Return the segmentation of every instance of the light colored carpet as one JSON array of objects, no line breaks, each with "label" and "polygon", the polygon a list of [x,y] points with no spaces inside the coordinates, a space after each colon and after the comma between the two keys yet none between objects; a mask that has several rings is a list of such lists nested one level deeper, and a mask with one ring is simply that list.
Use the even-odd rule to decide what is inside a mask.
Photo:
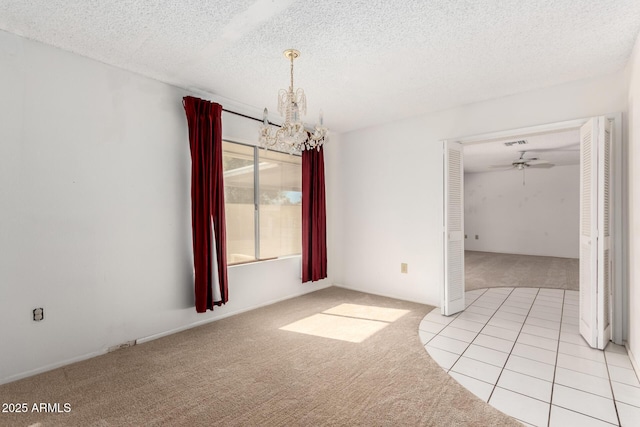
[{"label": "light colored carpet", "polygon": [[[236,426],[401,426],[520,425],[515,421],[481,401],[454,380],[428,356],[418,337],[418,327],[421,320],[434,307],[365,294],[334,287],[221,320],[177,334],[61,368],[0,387],[0,402],[53,402],[70,403],[72,412],[64,414],[0,414],[0,425],[25,426],[39,422],[43,426],[197,425]],[[335,308],[345,303],[409,311],[358,343],[332,339],[279,329],[330,309],[333,317],[345,308]],[[372,310],[362,309],[356,317],[367,315]]]},{"label": "light colored carpet", "polygon": [[465,287],[467,291],[476,289],[496,287],[520,287],[549,288],[569,290],[579,290],[579,259],[536,256],[470,251],[465,251]]}]

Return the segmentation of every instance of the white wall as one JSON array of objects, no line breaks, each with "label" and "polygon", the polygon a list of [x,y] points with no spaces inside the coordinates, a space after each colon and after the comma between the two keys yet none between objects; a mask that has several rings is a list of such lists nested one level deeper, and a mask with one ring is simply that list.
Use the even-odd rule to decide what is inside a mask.
[{"label": "white wall", "polygon": [[[300,284],[300,257],[229,267],[229,304],[199,316],[194,309],[190,204],[190,158],[186,119],[181,100],[187,91],[0,31],[0,244],[0,384],[103,352],[109,347],[131,340],[156,336],[328,286],[330,279],[314,284]],[[223,137],[245,142],[256,140],[257,122],[223,114]],[[44,322],[32,321],[30,312],[38,306],[46,309]]]},{"label": "white wall", "polygon": [[518,170],[499,171],[476,173],[466,173],[464,185],[465,225],[465,233],[468,237],[465,241],[465,249],[490,252],[573,258],[579,258],[579,164],[568,166],[558,166],[548,169],[526,169],[524,178],[525,184],[523,186],[523,172]]},{"label": "white wall", "polygon": [[[332,189],[337,207],[333,221],[335,240],[333,258],[342,260],[341,264],[333,266],[333,282],[353,289],[425,303],[439,305],[439,292],[442,281],[442,208],[443,186],[442,148],[437,141],[576,119],[626,110],[628,94],[624,69],[611,75],[506,97],[343,134],[336,156],[339,160],[331,164],[328,174],[339,176],[339,184]],[[408,262],[408,274],[400,274],[400,262]]]},{"label": "white wall", "polygon": [[637,372],[640,371],[640,313],[638,313],[638,304],[640,304],[640,34],[635,45],[634,52],[630,61],[630,82],[628,96],[628,150],[627,155],[628,177],[628,237],[628,265],[629,291],[628,289],[629,319],[628,344]]}]

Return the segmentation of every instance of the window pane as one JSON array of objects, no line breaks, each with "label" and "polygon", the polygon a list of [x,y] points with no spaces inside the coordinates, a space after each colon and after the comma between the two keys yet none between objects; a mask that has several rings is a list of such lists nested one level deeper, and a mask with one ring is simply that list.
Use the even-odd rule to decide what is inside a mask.
[{"label": "window pane", "polygon": [[271,151],[259,150],[259,171],[260,229],[260,258],[267,258],[297,254],[301,253],[301,199],[302,195],[301,184],[301,157]]},{"label": "window pane", "polygon": [[254,148],[238,144],[223,141],[223,160],[225,195],[226,230],[228,264],[255,260],[255,236],[254,203]]}]

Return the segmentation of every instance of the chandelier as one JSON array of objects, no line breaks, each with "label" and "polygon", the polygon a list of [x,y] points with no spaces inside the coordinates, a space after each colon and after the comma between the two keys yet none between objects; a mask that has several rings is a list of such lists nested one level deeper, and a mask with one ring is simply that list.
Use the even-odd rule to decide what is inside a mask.
[{"label": "chandelier", "polygon": [[285,57],[290,60],[290,85],[288,90],[281,89],[278,94],[278,111],[284,118],[284,122],[280,128],[276,130],[268,121],[268,111],[265,107],[263,114],[263,123],[260,127],[260,133],[259,142],[262,147],[268,149],[272,148],[292,154],[298,154],[305,150],[318,149],[328,140],[328,129],[323,126],[323,115],[320,111],[319,122],[314,128],[312,132],[307,130],[302,122],[301,117],[306,114],[306,97],[303,88],[294,89],[293,80],[293,61],[300,56],[300,52],[294,49],[288,49],[283,52]]}]

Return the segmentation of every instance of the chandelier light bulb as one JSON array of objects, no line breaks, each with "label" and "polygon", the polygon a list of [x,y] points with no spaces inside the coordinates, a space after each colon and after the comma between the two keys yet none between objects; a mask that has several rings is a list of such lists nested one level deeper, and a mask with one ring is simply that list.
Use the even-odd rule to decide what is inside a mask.
[{"label": "chandelier light bulb", "polygon": [[296,102],[293,102],[292,107],[292,118],[294,123],[300,122],[299,121],[299,109]]}]

